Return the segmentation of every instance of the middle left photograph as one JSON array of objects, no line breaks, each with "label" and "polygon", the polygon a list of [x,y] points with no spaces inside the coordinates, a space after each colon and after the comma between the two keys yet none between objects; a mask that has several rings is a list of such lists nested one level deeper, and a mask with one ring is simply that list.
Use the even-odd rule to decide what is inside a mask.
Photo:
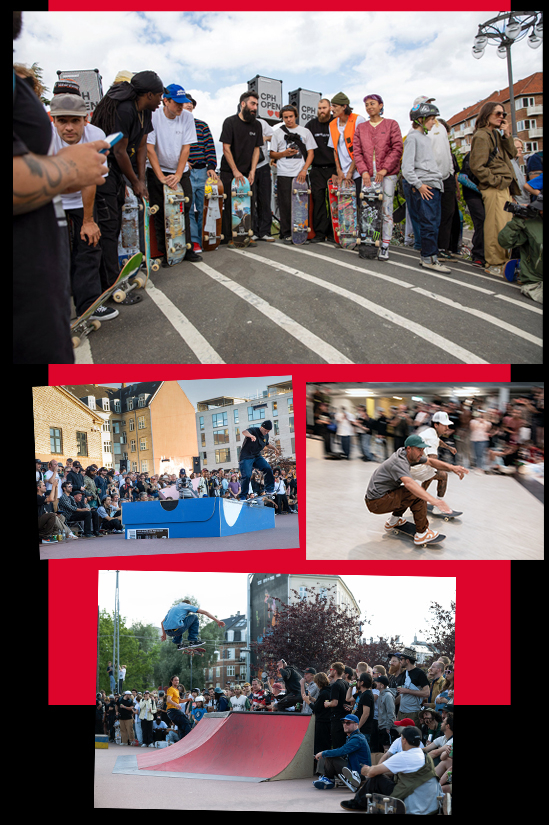
[{"label": "middle left photograph", "polygon": [[151,554],[213,552],[299,548],[297,473],[295,448],[292,376],[256,376],[198,380],[152,381],[133,383],[44,386],[33,387],[33,402],[40,559],[49,559]]}]

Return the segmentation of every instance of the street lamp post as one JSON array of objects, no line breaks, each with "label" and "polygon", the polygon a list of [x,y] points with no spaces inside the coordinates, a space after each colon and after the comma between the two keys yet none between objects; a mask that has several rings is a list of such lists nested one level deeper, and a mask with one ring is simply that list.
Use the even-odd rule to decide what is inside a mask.
[{"label": "street lamp post", "polygon": [[513,12],[505,12],[479,25],[477,36],[474,39],[472,50],[473,57],[478,60],[483,56],[486,46],[490,41],[494,45],[498,45],[497,53],[500,58],[507,60],[512,132],[513,136],[517,136],[511,54],[511,46],[528,35],[528,45],[535,50],[541,45],[543,37],[543,12],[524,12],[520,14]]}]

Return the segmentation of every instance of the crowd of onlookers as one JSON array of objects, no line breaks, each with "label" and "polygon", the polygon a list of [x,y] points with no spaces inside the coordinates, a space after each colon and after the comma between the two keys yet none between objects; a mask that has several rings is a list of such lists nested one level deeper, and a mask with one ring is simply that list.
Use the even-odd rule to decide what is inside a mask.
[{"label": "crowd of onlookers", "polygon": [[[355,667],[336,661],[323,673],[309,666],[302,671],[282,660],[278,661],[276,676],[242,683],[227,682],[224,689],[210,685],[203,689],[186,690],[177,676],[172,677],[169,687],[143,691],[131,690],[97,694],[95,733],[109,735],[110,742],[153,747],[159,742],[173,744],[188,734],[208,712],[223,711],[276,713],[280,712],[314,716],[314,760],[311,773],[318,776],[313,783],[317,789],[329,789],[341,783],[355,791],[359,809],[364,791],[375,789],[380,782],[389,795],[393,788],[382,784],[393,779],[392,758],[417,747],[433,762],[413,754],[398,758],[400,772],[417,772],[417,759],[428,767],[433,788],[444,793],[452,792],[454,660],[442,655],[428,664],[419,664],[413,647],[390,653],[386,664],[371,665],[360,661]],[[107,668],[114,686],[113,668],[109,661]],[[401,767],[399,759],[410,759],[408,766]],[[373,770],[378,765],[387,767],[390,772]],[[383,778],[372,783],[380,772]]]},{"label": "crowd of onlookers", "polygon": [[[206,497],[241,498],[241,476],[238,470],[226,471],[222,468],[187,474],[182,468],[178,477],[175,473],[154,474],[130,472],[92,465],[84,468],[80,461],[68,458],[64,467],[53,458],[47,465],[36,458],[36,477],[38,500],[38,517],[39,535],[43,543],[50,543],[78,538],[77,531],[87,538],[96,537],[109,533],[123,533],[121,501],[154,501],[165,498]],[[275,478],[275,491],[272,503],[276,514],[297,513],[297,487],[296,470],[276,467],[273,471]],[[254,469],[246,498],[254,498],[262,494],[265,486],[262,473]]]},{"label": "crowd of onlookers", "polygon": [[382,461],[402,445],[409,435],[420,432],[431,425],[433,415],[440,411],[446,412],[453,425],[450,435],[441,439],[448,444],[448,449],[439,447],[439,458],[449,463],[474,468],[479,472],[511,473],[521,466],[534,467],[542,475],[544,456],[544,388],[534,386],[530,394],[508,401],[504,410],[484,399],[474,397],[465,401],[448,401],[438,398],[426,403],[418,402],[412,405],[403,404],[392,406],[388,409],[378,407],[374,416],[370,416],[362,404],[355,408],[332,405],[329,387],[311,388],[308,398],[308,432],[323,438],[326,458],[337,456],[350,459],[353,442],[358,448],[363,461]]}]

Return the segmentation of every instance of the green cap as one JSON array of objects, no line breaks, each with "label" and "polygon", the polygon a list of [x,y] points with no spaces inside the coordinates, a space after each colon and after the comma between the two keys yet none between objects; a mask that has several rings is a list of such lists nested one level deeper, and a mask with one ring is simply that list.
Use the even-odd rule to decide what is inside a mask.
[{"label": "green cap", "polygon": [[424,443],[419,435],[411,435],[405,440],[404,445],[406,447],[410,446],[415,447],[427,448],[429,446]]}]

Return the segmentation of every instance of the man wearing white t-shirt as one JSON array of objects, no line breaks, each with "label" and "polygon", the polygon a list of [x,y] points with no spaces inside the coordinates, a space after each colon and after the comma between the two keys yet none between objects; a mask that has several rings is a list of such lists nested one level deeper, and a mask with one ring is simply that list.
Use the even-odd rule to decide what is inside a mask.
[{"label": "man wearing white t-shirt", "polygon": [[[421,430],[421,438],[427,446],[424,450],[424,455],[438,459],[438,451],[439,445],[452,450],[455,454],[455,449],[448,446],[441,438],[448,435],[453,424],[446,412],[439,411],[434,414],[432,420],[432,426]],[[437,497],[442,500],[445,495],[447,486],[448,472],[440,467],[436,469],[428,464],[419,464],[411,467],[411,477],[426,490],[435,478],[437,482]],[[467,473],[468,471],[453,465],[445,464],[446,467]],[[439,514],[443,512],[436,504],[432,512]],[[453,516],[461,515],[462,511],[454,511]]]},{"label": "man wearing white t-shirt", "polygon": [[313,160],[317,144],[311,132],[303,127],[297,125],[297,110],[293,105],[288,105],[279,110],[285,125],[274,131],[271,142],[270,158],[277,161],[277,190],[280,219],[280,240],[291,245],[291,199],[292,181],[295,177],[301,184],[306,181],[307,172]]},{"label": "man wearing white t-shirt", "polygon": [[[77,317],[83,314],[96,300],[102,293],[99,269],[101,260],[100,230],[96,221],[97,215],[95,200],[96,186],[92,185],[78,189],[70,189],[61,194],[62,204],[68,222],[72,229],[71,270],[70,269],[72,291]],[[92,142],[99,139],[105,139],[105,133],[99,128],[85,121],[88,114],[85,103],[80,94],[55,94],[51,100],[50,111],[52,118],[52,141],[49,153],[54,155],[67,146]],[[114,318],[120,313],[113,307],[100,306],[90,317],[91,319],[106,320]],[[109,172],[105,164],[105,178]]]},{"label": "man wearing white t-shirt", "polygon": [[[159,209],[154,218],[158,249],[163,255],[163,266],[167,266],[165,247],[165,228],[163,183],[174,189],[179,182],[188,201],[184,204],[186,237],[189,244],[191,239],[190,210],[193,195],[188,160],[191,144],[197,142],[196,128],[193,116],[189,111],[183,109],[183,104],[190,101],[182,87],[174,83],[167,87],[163,97],[163,107],[152,114],[153,131],[147,135],[147,182],[151,205],[158,205]],[[202,257],[191,249],[187,250],[184,261],[201,261]]]},{"label": "man wearing white t-shirt", "polygon": [[343,92],[339,92],[330,101],[334,117],[330,124],[330,138],[328,142],[328,147],[333,149],[339,184],[344,180],[349,181],[354,180],[358,197],[361,188],[362,178],[356,168],[353,156],[353,140],[356,127],[361,123],[365,123],[366,119],[362,116],[353,113],[350,105],[350,100]]}]

